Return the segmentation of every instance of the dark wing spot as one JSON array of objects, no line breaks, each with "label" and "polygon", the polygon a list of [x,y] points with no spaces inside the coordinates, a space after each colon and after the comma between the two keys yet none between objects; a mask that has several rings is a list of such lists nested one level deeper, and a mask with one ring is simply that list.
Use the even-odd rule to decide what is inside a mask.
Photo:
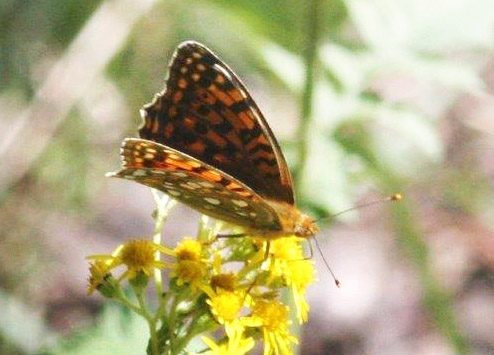
[{"label": "dark wing spot", "polygon": [[202,76],[199,81],[199,83],[202,87],[207,88],[212,84],[212,80],[210,78],[203,76]]},{"label": "dark wing spot", "polygon": [[260,136],[262,132],[261,128],[260,127],[256,125],[253,129],[244,129],[240,130],[239,134],[240,138],[241,139],[243,144],[248,144],[251,140]]},{"label": "dark wing spot", "polygon": [[238,114],[238,113],[249,110],[250,108],[246,100],[241,100],[243,101],[240,101],[233,103],[230,107],[231,110]]},{"label": "dark wing spot", "polygon": [[249,153],[253,154],[258,152],[261,151],[268,152],[268,153],[272,152],[272,148],[268,145],[260,143],[258,144],[257,144],[249,150]]},{"label": "dark wing spot", "polygon": [[210,110],[206,105],[200,105],[197,110],[198,113],[203,116],[207,116],[209,114]]},{"label": "dark wing spot", "polygon": [[277,163],[275,159],[270,159],[262,157],[260,157],[255,159],[254,158],[253,162],[255,165],[259,165],[264,162],[267,165],[272,167],[276,165]]},{"label": "dark wing spot", "polygon": [[208,131],[208,129],[206,125],[201,122],[197,121],[195,126],[194,129],[195,132],[201,135],[203,135],[207,133]]},{"label": "dark wing spot", "polygon": [[224,121],[220,124],[218,124],[214,125],[214,129],[219,133],[222,134],[226,134],[234,129],[233,125],[228,121],[226,120],[222,120]]}]

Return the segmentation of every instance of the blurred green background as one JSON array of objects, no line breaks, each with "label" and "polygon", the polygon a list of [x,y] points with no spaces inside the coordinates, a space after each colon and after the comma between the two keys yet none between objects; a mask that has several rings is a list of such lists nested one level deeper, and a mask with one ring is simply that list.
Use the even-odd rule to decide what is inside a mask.
[{"label": "blurred green background", "polygon": [[[145,348],[147,332],[144,322],[114,306],[104,305],[100,295],[86,296],[87,254],[108,253],[126,238],[151,236],[153,202],[149,190],[137,184],[105,178],[104,174],[119,168],[118,148],[122,137],[135,136],[140,122],[138,109],[162,89],[167,63],[176,44],[192,38],[211,48],[243,78],[279,140],[296,177],[299,205],[316,216],[332,213],[399,191],[406,197],[403,203],[377,206],[348,213],[325,225],[318,239],[344,287],[336,290],[318,255],[314,256],[320,280],[309,289],[311,320],[301,331],[300,354],[494,354],[494,3],[490,0],[338,0],[248,0],[140,1],[6,0],[0,1],[0,333],[0,354],[140,354]],[[174,210],[163,237],[172,247],[177,239],[194,233],[199,215],[183,205]]]}]

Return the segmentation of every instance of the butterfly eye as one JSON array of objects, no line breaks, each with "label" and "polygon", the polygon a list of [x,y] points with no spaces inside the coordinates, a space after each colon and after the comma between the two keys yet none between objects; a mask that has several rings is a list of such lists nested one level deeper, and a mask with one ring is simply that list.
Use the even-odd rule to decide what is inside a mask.
[{"label": "butterfly eye", "polygon": [[295,236],[300,237],[306,237],[310,235],[311,235],[308,228],[301,226],[297,226],[295,229]]}]

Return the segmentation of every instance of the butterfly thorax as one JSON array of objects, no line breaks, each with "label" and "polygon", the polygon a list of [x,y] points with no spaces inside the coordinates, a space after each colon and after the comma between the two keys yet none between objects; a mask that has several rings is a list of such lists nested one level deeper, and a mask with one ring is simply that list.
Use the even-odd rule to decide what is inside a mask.
[{"label": "butterfly thorax", "polygon": [[274,238],[285,237],[290,235],[294,235],[298,237],[307,238],[311,237],[318,232],[318,228],[313,218],[301,212],[298,208],[291,204],[269,200],[268,203],[276,212],[279,218],[281,229],[277,231],[270,232],[266,237]]}]

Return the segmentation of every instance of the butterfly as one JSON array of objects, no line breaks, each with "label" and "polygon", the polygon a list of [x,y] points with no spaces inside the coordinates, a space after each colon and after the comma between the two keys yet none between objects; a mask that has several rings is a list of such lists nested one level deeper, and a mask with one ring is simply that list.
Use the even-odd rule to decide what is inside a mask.
[{"label": "butterfly", "polygon": [[289,169],[279,146],[263,115],[243,84],[230,68],[205,46],[193,41],[186,41],[178,46],[169,65],[169,72],[164,91],[157,94],[152,101],[141,109],[143,124],[139,131],[140,139],[128,138],[123,141],[121,151],[122,169],[110,176],[128,179],[159,190],[198,211],[211,217],[241,226],[249,233],[270,239],[293,235],[310,238],[318,229],[313,219],[299,210],[295,205],[293,181]]}]

